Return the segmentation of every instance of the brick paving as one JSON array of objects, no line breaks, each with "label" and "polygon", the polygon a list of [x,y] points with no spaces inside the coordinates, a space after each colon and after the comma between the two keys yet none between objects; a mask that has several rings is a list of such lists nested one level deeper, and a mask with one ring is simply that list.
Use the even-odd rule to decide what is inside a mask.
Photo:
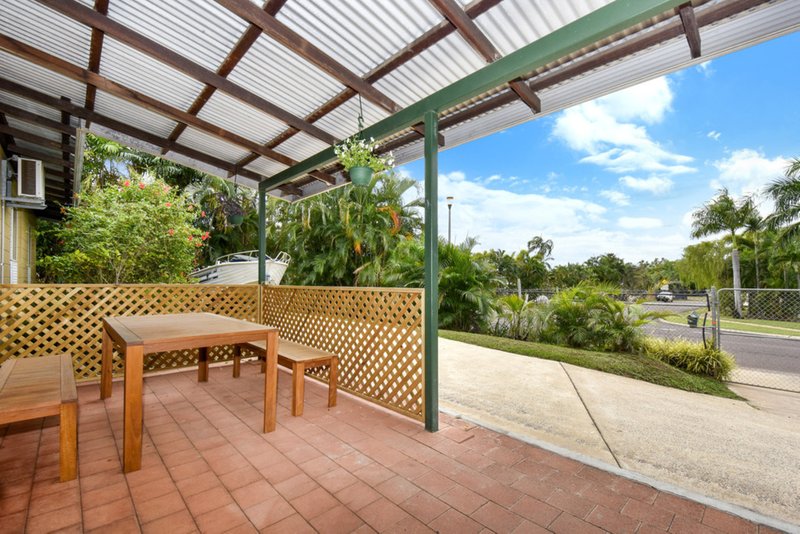
[{"label": "brick paving", "polygon": [[774,530],[606,472],[460,420],[442,416],[440,433],[426,433],[419,424],[341,393],[337,408],[326,409],[327,387],[307,378],[305,413],[301,418],[290,417],[290,375],[281,373],[279,383],[278,430],[269,434],[261,434],[263,381],[256,364],[244,364],[241,379],[232,379],[230,367],[212,368],[209,383],[198,384],[192,371],[146,377],[145,384],[145,429],[142,470],[126,475],[121,472],[122,387],[115,381],[113,398],[100,402],[98,385],[79,387],[79,479],[58,483],[58,430],[56,418],[0,426],[0,532],[169,532],[360,532],[598,532],[681,533],[725,532],[766,533]]}]

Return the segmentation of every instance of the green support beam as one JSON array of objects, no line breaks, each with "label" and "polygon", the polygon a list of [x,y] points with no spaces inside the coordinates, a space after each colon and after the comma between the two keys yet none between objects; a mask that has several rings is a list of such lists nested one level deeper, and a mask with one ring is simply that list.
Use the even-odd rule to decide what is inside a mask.
[{"label": "green support beam", "polygon": [[266,190],[260,189],[258,193],[258,217],[259,221],[258,234],[258,283],[262,285],[265,281],[266,275],[266,264],[265,266],[266,253]]},{"label": "green support beam", "polygon": [[426,431],[437,432],[439,424],[438,391],[438,280],[439,276],[438,241],[438,113],[431,110],[424,113],[425,210],[424,241],[424,395],[425,402],[424,411]]},{"label": "green support beam", "polygon": [[[673,9],[686,2],[686,0],[615,0],[609,4],[557,30],[442,89],[365,129],[363,135],[368,138],[381,139],[418,123],[426,112],[432,110],[440,112],[466,101],[516,78],[527,75],[539,68],[628,28]],[[295,178],[332,163],[336,159],[332,146],[308,158],[260,183],[260,189],[270,190]]]}]

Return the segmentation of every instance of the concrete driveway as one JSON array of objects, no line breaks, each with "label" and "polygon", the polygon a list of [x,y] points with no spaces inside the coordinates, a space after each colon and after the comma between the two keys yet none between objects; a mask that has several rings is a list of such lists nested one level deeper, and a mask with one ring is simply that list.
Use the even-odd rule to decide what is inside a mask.
[{"label": "concrete driveway", "polygon": [[800,526],[800,395],[741,387],[739,394],[752,400],[748,403],[687,392],[560,363],[521,356],[442,339],[439,343],[440,408],[494,428],[503,430],[555,449],[561,449],[650,477],[699,494],[740,506]]}]

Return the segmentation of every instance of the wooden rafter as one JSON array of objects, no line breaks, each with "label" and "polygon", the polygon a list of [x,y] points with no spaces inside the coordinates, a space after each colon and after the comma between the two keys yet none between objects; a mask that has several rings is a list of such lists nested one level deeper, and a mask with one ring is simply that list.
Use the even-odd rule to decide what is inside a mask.
[{"label": "wooden rafter", "polygon": [[[450,21],[460,34],[484,59],[487,63],[491,63],[502,57],[500,53],[474,21],[455,0],[430,0],[433,5]],[[535,113],[541,112],[541,100],[521,79],[509,81],[510,87],[529,108]]]},{"label": "wooden rafter", "polygon": [[[73,187],[72,179],[73,171],[72,166],[66,166],[62,169],[67,176],[65,180],[65,187],[67,195],[64,200],[68,203],[70,201],[69,192]],[[71,115],[69,111],[62,109],[61,114],[61,123],[68,126],[70,125]],[[70,136],[65,133],[61,133],[61,139],[62,145],[68,146],[70,142]],[[62,158],[65,160],[69,160],[72,150],[67,150],[62,152]],[[70,104],[70,100],[62,96],[61,101],[68,105]]]},{"label": "wooden rafter", "polygon": [[692,58],[695,59],[701,57],[701,39],[698,25],[694,10],[691,3],[683,4],[679,9],[679,14],[682,24],[684,33],[687,40]]},{"label": "wooden rafter", "polygon": [[[430,29],[404,48],[400,50],[387,60],[374,68],[364,76],[364,80],[371,84],[376,82],[397,69],[421,53],[450,35],[455,31],[454,26],[447,21],[443,21]],[[356,92],[348,87],[305,117],[308,122],[315,122],[333,111],[355,96]],[[471,18],[476,18],[501,2],[503,0],[475,0],[465,7],[466,14]],[[298,130],[290,127],[264,145],[270,148],[274,148],[297,134]],[[237,165],[244,166],[255,160],[258,156],[251,154],[238,161]],[[443,146],[445,142],[444,136],[439,132],[439,145]],[[419,138],[419,134],[414,134],[414,138]],[[421,128],[421,124],[416,126]]]},{"label": "wooden rafter", "polygon": [[[104,37],[104,32],[94,27],[92,30],[88,68],[92,72],[99,73]],[[96,87],[87,83],[85,98],[85,107],[90,110],[94,109],[96,93]],[[108,13],[109,0],[95,0],[94,7],[95,11],[104,15]]]},{"label": "wooden rafter", "polygon": [[291,158],[243,137],[139,92],[121,85],[105,77],[82,68],[4,35],[0,35],[0,47],[26,60],[76,80],[95,85],[97,88],[126,100],[146,109],[153,111],[178,122],[182,122],[214,136],[257,153],[268,158],[290,166],[297,162]]},{"label": "wooden rafter", "polygon": [[62,167],[71,167],[73,163],[71,160],[64,160],[58,157],[26,147],[22,147],[15,144],[9,146],[9,150],[17,154],[33,158]]},{"label": "wooden rafter", "polygon": [[[87,109],[26,87],[13,81],[0,77],[0,89],[10,92],[52,108],[68,111],[73,115],[152,145],[162,148],[167,145],[167,140],[117,120]],[[197,150],[175,143],[172,147],[171,151],[185,156],[195,160],[256,181],[264,180],[264,175],[245,169],[236,169],[233,164],[209,155],[202,151]],[[60,123],[34,114],[28,111],[5,104],[0,103],[0,110],[11,116],[57,131],[75,134],[75,128],[66,127]],[[292,187],[281,190],[288,192],[292,191]]]},{"label": "wooden rafter", "polygon": [[[0,124],[0,133],[25,141],[39,145],[46,148],[57,150],[64,152],[74,152],[74,144],[66,144],[22,130],[4,124]],[[15,145],[17,143],[10,143]]]},{"label": "wooden rafter", "polygon": [[[236,44],[231,50],[216,71],[219,76],[226,78],[256,41],[261,34],[261,30],[256,26],[251,24],[241,36]],[[194,101],[187,111],[193,115],[197,115],[216,91],[216,87],[209,85],[205,85],[205,87]],[[262,9],[274,16],[284,4],[286,0],[268,0]],[[170,144],[174,143],[185,129],[187,125],[179,124],[174,129],[168,138]]]},{"label": "wooden rafter", "polygon": [[[0,130],[0,139],[2,146],[5,151],[9,145],[16,144],[12,133],[6,131]],[[7,128],[9,127],[4,111],[0,108],[0,126]]]},{"label": "wooden rafter", "polygon": [[[329,144],[338,142],[334,136],[236,84],[195,62],[103,15],[73,0],[37,0],[41,3],[79,22],[98,29],[109,35],[205,84],[213,86],[237,99],[250,105],[276,118],[281,121]],[[257,6],[253,6],[260,12]]]}]

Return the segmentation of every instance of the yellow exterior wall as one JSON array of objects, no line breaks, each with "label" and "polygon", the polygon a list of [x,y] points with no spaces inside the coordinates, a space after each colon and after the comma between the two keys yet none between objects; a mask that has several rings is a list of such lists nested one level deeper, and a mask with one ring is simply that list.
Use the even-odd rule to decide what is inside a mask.
[{"label": "yellow exterior wall", "polygon": [[[0,283],[6,284],[10,283],[12,243],[11,239],[12,217],[15,217],[16,236],[17,283],[36,283],[35,268],[35,229],[37,217],[33,211],[29,210],[8,207],[4,200],[0,200],[0,224],[2,224],[1,242],[2,250],[2,261]],[[5,159],[5,154],[0,146],[0,158]]]}]

